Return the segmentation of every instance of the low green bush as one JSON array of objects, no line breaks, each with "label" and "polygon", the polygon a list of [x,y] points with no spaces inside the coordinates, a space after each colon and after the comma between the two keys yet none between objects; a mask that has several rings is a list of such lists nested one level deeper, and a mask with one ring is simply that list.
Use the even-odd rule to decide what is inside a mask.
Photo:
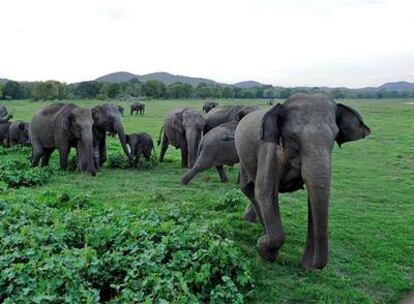
[{"label": "low green bush", "polygon": [[24,162],[16,160],[8,160],[0,162],[0,189],[10,188],[29,187],[43,184],[50,178],[52,174],[55,170],[51,167],[45,168],[32,168],[28,162]]},{"label": "low green bush", "polygon": [[209,227],[194,220],[197,214],[188,210],[174,208],[160,210],[143,214],[136,214],[127,209],[115,208],[107,210],[94,206],[90,208],[85,203],[89,198],[79,197],[71,198],[69,194],[64,193],[57,197],[55,204],[34,201],[28,198],[15,202],[0,202],[0,253],[0,303],[22,303],[30,299],[35,303],[170,303],[242,303],[252,288],[252,279],[248,264],[237,246],[231,241],[211,232]]}]

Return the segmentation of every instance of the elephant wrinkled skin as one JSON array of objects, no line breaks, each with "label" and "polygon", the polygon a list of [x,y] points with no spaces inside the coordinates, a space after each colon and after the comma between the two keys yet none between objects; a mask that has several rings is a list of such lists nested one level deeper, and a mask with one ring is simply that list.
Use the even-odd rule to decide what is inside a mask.
[{"label": "elephant wrinkled skin", "polygon": [[278,251],[285,241],[285,235],[279,212],[278,201],[278,193],[291,192],[301,188],[305,185],[308,193],[308,224],[307,239],[303,256],[302,264],[305,269],[321,269],[325,267],[328,261],[328,210],[331,175],[331,153],[335,141],[340,145],[346,142],[362,139],[370,134],[370,130],[364,123],[359,113],[345,105],[337,104],[326,95],[318,94],[313,95],[295,94],[289,98],[284,104],[277,104],[268,111],[257,111],[249,114],[241,120],[236,130],[235,141],[241,167],[240,186],[243,193],[247,196],[251,203],[245,214],[245,220],[254,221],[257,215],[264,228],[265,234],[258,241],[259,254],[266,260],[274,260],[277,256]]},{"label": "elephant wrinkled skin", "polygon": [[32,144],[32,166],[37,166],[42,157],[42,166],[47,166],[49,162],[50,156],[55,149],[59,150],[60,160],[60,167],[65,170],[67,167],[69,153],[71,147],[75,147],[77,152],[78,171],[88,171],[92,176],[96,175],[96,169],[94,165],[92,125],[93,121],[90,109],[81,108],[74,104],[69,104],[57,103],[47,106],[36,114],[33,118],[30,125],[29,132]]}]

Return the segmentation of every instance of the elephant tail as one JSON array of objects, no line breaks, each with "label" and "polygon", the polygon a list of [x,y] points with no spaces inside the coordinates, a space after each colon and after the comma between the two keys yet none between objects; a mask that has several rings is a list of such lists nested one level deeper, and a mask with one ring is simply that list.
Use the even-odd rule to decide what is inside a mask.
[{"label": "elephant tail", "polygon": [[164,130],[164,126],[162,127],[161,128],[159,133],[159,137],[157,143],[158,147],[161,143],[161,139],[162,131]]}]

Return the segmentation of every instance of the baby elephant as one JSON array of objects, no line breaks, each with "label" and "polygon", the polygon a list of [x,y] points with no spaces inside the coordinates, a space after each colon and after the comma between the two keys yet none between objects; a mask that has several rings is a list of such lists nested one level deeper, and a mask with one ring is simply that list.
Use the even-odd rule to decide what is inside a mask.
[{"label": "baby elephant", "polygon": [[18,121],[11,123],[11,124],[9,128],[9,142],[10,146],[13,146],[17,144],[29,145],[30,143],[29,130],[29,123],[25,122]]},{"label": "baby elephant", "polygon": [[151,157],[151,153],[154,148],[153,141],[150,135],[146,133],[134,133],[132,134],[126,135],[126,141],[130,148],[130,153],[132,160],[132,167],[137,167],[139,160],[142,154],[148,162]]},{"label": "baby elephant", "polygon": [[236,127],[237,127],[238,121],[231,122],[225,123],[214,128],[210,131],[202,138],[199,149],[198,157],[193,167],[181,179],[182,184],[187,185],[191,180],[196,175],[200,172],[213,167],[216,167],[220,177],[221,182],[227,182],[228,180],[223,168],[223,165],[233,165],[239,162],[239,159],[237,154],[234,140]]}]

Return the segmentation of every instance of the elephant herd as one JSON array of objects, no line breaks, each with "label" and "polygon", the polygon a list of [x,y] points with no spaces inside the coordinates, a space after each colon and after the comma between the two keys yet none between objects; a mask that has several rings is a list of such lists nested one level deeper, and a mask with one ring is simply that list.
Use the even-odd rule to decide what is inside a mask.
[{"label": "elephant herd", "polygon": [[[336,102],[324,94],[293,94],[284,103],[275,105],[267,111],[244,105],[221,106],[214,102],[206,102],[201,111],[187,107],[175,109],[166,114],[158,139],[160,150],[159,161],[163,163],[169,144],[181,150],[181,166],[188,169],[181,179],[181,184],[186,185],[201,171],[215,167],[222,182],[228,181],[223,167],[240,163],[239,186],[250,203],[243,218],[250,222],[261,222],[265,234],[257,241],[258,252],[264,260],[274,261],[286,238],[279,210],[278,193],[292,192],[306,187],[308,195],[308,221],[307,236],[301,265],[306,269],[323,269],[328,263],[328,211],[331,176],[331,153],[335,142],[340,146],[344,143],[364,138],[371,133],[358,112],[347,106]],[[58,103],[47,106],[34,116],[29,127],[30,140],[32,145],[32,165],[37,166],[40,160],[42,166],[47,165],[52,152],[58,149],[61,168],[66,169],[70,147],[76,148],[77,169],[95,175],[107,159],[106,134],[117,134],[122,147],[132,166],[136,166],[142,154],[148,160],[154,148],[152,138],[146,133],[125,134],[121,116],[123,111],[117,105],[110,103],[87,109],[71,104]],[[131,115],[144,110],[131,106]],[[10,122],[0,122],[0,137],[2,125]],[[18,125],[19,130],[28,128]]]}]

